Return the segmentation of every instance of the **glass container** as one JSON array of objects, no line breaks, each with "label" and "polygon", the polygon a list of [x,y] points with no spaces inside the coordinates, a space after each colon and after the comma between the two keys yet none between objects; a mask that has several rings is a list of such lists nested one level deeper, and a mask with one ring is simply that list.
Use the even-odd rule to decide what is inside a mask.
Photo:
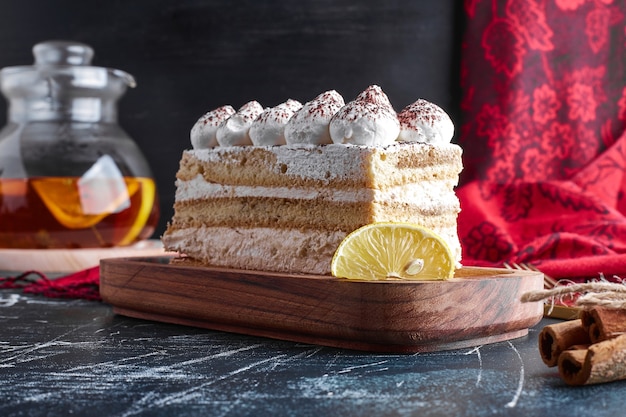
[{"label": "glass container", "polygon": [[137,145],[118,124],[117,101],[136,82],[131,75],[121,70],[90,66],[94,51],[86,44],[63,41],[47,41],[34,46],[35,65],[3,68],[0,72],[0,89],[8,102],[7,123],[0,132],[0,248],[86,248],[124,246],[151,237],[159,218],[158,194],[149,165]]}]

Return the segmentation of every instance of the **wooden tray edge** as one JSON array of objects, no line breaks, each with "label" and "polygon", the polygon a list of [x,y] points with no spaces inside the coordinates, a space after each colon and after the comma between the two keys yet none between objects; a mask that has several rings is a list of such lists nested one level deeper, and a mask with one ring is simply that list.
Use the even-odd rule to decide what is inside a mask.
[{"label": "wooden tray edge", "polygon": [[223,324],[218,322],[211,322],[158,314],[154,312],[147,312],[123,308],[113,307],[113,313],[133,318],[205,329],[273,339],[343,349],[363,351],[368,352],[406,354],[462,349],[511,340],[523,337],[528,335],[528,327],[524,327],[517,330],[482,337],[470,338],[432,345],[424,344],[419,345],[401,344],[384,344],[366,343],[355,340],[347,340],[335,338],[326,338],[304,333],[282,332],[276,330]]},{"label": "wooden tray edge", "polygon": [[[367,351],[405,353],[435,351],[462,348],[508,340],[526,335],[529,327],[539,322],[543,314],[543,308],[540,304],[531,312],[525,307],[519,318],[503,327],[500,323],[495,325],[486,332],[471,331],[458,339],[443,341],[415,340],[416,334],[406,334],[402,343],[392,342],[377,343],[376,338],[393,338],[398,335],[383,328],[379,336],[367,329],[356,337],[345,337],[341,334],[330,337],[320,332],[299,329],[286,331],[278,327],[273,327],[269,320],[252,324],[240,319],[235,320],[228,316],[217,319],[211,317],[197,318],[201,309],[221,308],[224,304],[208,302],[204,305],[193,305],[189,311],[172,311],[162,306],[162,299],[151,293],[152,287],[159,282],[149,277],[156,272],[163,273],[163,267],[167,272],[183,270],[192,276],[184,278],[185,284],[230,285],[229,277],[219,282],[206,281],[206,273],[230,274],[239,277],[245,285],[251,284],[253,277],[268,277],[279,282],[300,283],[315,286],[342,281],[346,285],[383,291],[399,289],[426,288],[421,286],[433,284],[422,281],[357,281],[347,282],[328,276],[298,275],[299,280],[293,280],[294,276],[286,274],[235,270],[194,266],[177,266],[173,268],[168,263],[171,257],[134,257],[130,258],[106,259],[101,261],[101,293],[105,302],[111,304],[117,314],[143,319],[271,338],[296,342]],[[489,279],[520,277],[531,277],[542,285],[543,275],[527,271],[513,271],[505,269],[470,267],[469,281],[478,281],[481,273],[490,273]],[[132,271],[119,282],[109,284],[109,274],[130,267]],[[183,302],[193,294],[177,289],[172,302]],[[137,279],[142,280],[138,289],[131,287]],[[203,273],[202,277],[197,279],[193,277],[197,273]],[[274,290],[273,295],[283,296],[279,291]]]}]

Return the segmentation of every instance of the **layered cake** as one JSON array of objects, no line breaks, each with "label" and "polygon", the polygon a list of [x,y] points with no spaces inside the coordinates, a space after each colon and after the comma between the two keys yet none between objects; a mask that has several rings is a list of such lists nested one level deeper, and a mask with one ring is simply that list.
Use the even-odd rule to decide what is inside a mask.
[{"label": "layered cake", "polygon": [[347,104],[336,91],[328,91],[303,104],[293,99],[272,108],[260,109],[257,102],[247,103],[238,110],[225,106],[208,113],[198,120],[191,133],[192,149],[184,151],[176,181],[175,213],[162,238],[166,250],[178,252],[199,263],[206,265],[250,270],[313,274],[330,274],[331,257],[347,234],[366,224],[388,221],[409,222],[430,228],[444,237],[460,264],[461,250],[457,233],[457,216],[460,209],[454,190],[462,167],[460,147],[450,143],[454,127],[447,114],[439,107],[421,99],[397,113],[382,90],[372,85]]}]

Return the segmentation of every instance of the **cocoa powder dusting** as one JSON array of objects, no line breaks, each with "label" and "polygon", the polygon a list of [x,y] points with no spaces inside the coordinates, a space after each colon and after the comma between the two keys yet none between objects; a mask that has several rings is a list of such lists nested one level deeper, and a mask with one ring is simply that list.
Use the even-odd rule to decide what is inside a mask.
[{"label": "cocoa powder dusting", "polygon": [[402,126],[415,128],[419,122],[432,126],[439,122],[443,122],[443,116],[440,110],[425,100],[421,99],[404,108],[398,115],[398,118]]}]

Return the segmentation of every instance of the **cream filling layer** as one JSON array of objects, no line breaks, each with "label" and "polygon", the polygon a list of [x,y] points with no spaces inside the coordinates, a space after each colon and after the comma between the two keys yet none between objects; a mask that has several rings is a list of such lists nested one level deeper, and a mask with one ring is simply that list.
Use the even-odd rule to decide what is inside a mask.
[{"label": "cream filling layer", "polygon": [[206,182],[199,173],[195,178],[185,181],[178,179],[176,183],[176,201],[186,201],[210,198],[243,198],[247,197],[291,199],[298,200],[318,200],[340,202],[379,202],[402,203],[417,205],[426,209],[444,206],[453,209],[458,209],[459,203],[455,193],[440,181],[434,182],[423,182],[392,187],[383,191],[379,190],[363,188],[359,189],[335,189],[328,187],[317,188],[299,187],[233,186]]},{"label": "cream filling layer", "polygon": [[[221,265],[235,264],[244,267],[282,270],[295,268],[304,273],[330,273],[330,260],[339,244],[346,235],[346,232],[258,227],[246,228],[212,227],[203,227],[191,229],[186,228],[168,231],[163,239],[168,249],[187,248],[186,254],[212,264]],[[455,227],[437,229],[436,231],[448,244],[458,263],[461,258],[461,249]]]},{"label": "cream filling layer", "polygon": [[[200,161],[217,163],[227,165],[230,159],[234,159],[241,154],[245,155],[256,150],[269,153],[275,159],[274,168],[277,173],[285,172],[289,175],[314,180],[328,182],[335,179],[350,178],[361,178],[364,174],[364,167],[369,166],[368,171],[380,176],[399,169],[384,161],[384,155],[401,153],[426,158],[428,150],[435,148],[442,149],[449,153],[456,152],[461,149],[456,145],[447,143],[441,144],[397,143],[383,147],[373,147],[345,144],[331,144],[323,146],[307,145],[292,145],[253,147],[247,146],[205,149],[187,151]],[[426,167],[402,168],[409,176],[415,172],[435,171],[439,169],[435,165]],[[241,161],[234,161],[238,166]]]}]

